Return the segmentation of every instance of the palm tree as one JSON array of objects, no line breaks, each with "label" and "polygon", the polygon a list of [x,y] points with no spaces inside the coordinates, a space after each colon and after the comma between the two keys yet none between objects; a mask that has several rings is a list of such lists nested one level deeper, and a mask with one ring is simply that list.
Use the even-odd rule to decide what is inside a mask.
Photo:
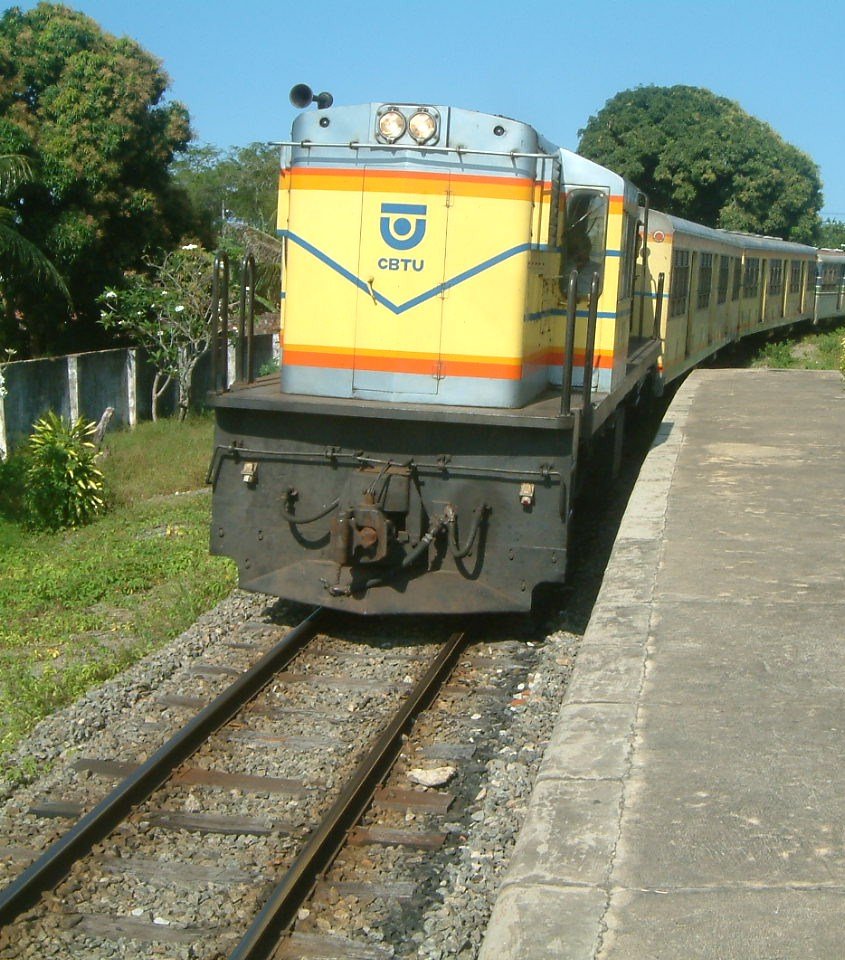
[{"label": "palm tree", "polygon": [[39,248],[20,233],[16,211],[10,202],[10,197],[16,188],[32,178],[32,172],[27,158],[17,154],[0,154],[0,296],[2,296],[7,279],[15,272],[25,274],[49,284],[59,291],[69,300],[69,293],[63,279],[54,265]]}]

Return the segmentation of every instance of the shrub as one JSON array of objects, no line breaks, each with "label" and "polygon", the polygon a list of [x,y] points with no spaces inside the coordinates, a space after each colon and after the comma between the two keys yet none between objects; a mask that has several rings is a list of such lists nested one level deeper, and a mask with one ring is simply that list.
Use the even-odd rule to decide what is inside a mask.
[{"label": "shrub", "polygon": [[26,477],[27,459],[23,453],[16,453],[4,461],[0,459],[0,516],[12,521],[21,520],[25,514],[24,497],[26,486]]},{"label": "shrub", "polygon": [[104,478],[96,463],[98,452],[90,439],[97,426],[80,418],[73,422],[66,420],[50,411],[37,422],[29,443],[26,483],[25,504],[29,523],[36,528],[54,530],[70,527],[77,527],[87,522],[104,509]]}]

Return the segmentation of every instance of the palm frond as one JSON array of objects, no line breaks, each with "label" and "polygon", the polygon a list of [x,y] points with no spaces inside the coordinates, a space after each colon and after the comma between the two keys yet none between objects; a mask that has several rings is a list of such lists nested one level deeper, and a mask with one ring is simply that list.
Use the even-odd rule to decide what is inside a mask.
[{"label": "palm frond", "polygon": [[0,208],[0,287],[4,278],[11,278],[18,274],[25,274],[52,286],[70,302],[70,294],[62,277],[54,265],[41,251],[38,247],[19,233],[11,223],[8,209]]}]

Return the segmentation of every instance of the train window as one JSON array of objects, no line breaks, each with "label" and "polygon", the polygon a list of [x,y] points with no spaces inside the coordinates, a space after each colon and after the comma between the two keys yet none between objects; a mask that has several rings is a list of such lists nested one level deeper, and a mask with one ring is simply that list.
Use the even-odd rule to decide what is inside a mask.
[{"label": "train window", "polygon": [[759,289],[759,283],[760,263],[759,258],[746,258],[743,287],[743,294],[745,298],[755,297],[758,293]]},{"label": "train window", "polygon": [[769,270],[768,293],[771,295],[778,295],[782,293],[783,287],[783,261],[779,259],[770,261]]},{"label": "train window", "polygon": [[719,259],[718,285],[717,288],[717,303],[722,304],[726,303],[728,296],[729,274],[729,270],[731,258],[725,255],[721,255]]},{"label": "train window", "polygon": [[799,293],[801,289],[801,261],[794,260],[790,262],[789,294]]},{"label": "train window", "polygon": [[563,275],[567,278],[573,269],[578,270],[578,295],[589,294],[593,273],[598,273],[601,281],[604,266],[608,200],[608,195],[602,190],[578,188],[571,191],[567,196],[565,222]]},{"label": "train window", "polygon": [[730,258],[733,262],[733,273],[731,295],[731,301],[735,302],[739,300],[740,296],[742,276],[742,265],[740,257]]},{"label": "train window", "polygon": [[825,264],[822,275],[822,286],[821,288],[823,292],[837,292],[843,275],[843,267],[835,264]]},{"label": "train window", "polygon": [[690,270],[690,251],[677,249],[673,251],[672,264],[672,272],[669,311],[669,317],[680,316],[686,314],[689,290]]},{"label": "train window", "polygon": [[713,265],[713,255],[710,253],[701,253],[700,258],[698,276],[698,284],[697,305],[698,309],[703,309],[708,307],[710,302],[712,283]]},{"label": "train window", "polygon": [[815,261],[808,264],[806,281],[807,291],[814,291],[816,286],[818,271],[818,265]]}]

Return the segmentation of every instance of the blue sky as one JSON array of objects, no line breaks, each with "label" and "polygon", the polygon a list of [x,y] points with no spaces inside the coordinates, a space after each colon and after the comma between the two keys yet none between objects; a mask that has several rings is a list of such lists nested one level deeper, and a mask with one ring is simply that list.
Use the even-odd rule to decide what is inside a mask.
[{"label": "blue sky", "polygon": [[[842,65],[845,52],[845,1],[733,0],[624,2],[620,0],[487,0],[482,4],[451,0],[363,0],[359,2],[267,0],[78,0],[66,4],[87,13],[111,33],[131,36],[162,60],[172,82],[171,96],[187,104],[198,139],[224,147],[287,138],[295,112],[288,102],[288,89],[299,81],[334,94],[336,103],[403,100],[452,104],[526,120],[559,145],[576,148],[579,128],[617,91],[645,84],[702,86],[740,103],[746,111],[769,123],[788,141],[808,153],[819,165],[824,183],[824,214],[845,218],[845,88]],[[16,4],[28,10],[35,0]]]}]

